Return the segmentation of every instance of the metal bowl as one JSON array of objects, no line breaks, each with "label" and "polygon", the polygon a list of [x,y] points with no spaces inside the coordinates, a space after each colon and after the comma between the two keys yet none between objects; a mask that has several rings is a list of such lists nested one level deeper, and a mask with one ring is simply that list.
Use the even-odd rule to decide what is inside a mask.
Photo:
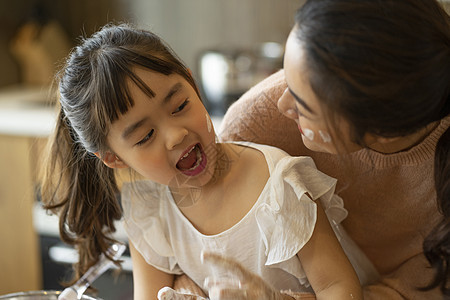
[{"label": "metal bowl", "polygon": [[[61,294],[61,291],[29,291],[27,292],[23,292],[13,293],[1,296],[0,295],[0,299],[15,300],[57,300],[59,295]],[[83,295],[81,299],[86,300],[102,300],[99,298],[95,298],[85,295]]]}]

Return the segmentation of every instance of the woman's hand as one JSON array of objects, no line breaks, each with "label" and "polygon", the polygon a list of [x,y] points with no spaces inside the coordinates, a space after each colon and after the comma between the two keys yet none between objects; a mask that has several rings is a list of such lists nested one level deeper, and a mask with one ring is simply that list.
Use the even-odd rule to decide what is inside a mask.
[{"label": "woman's hand", "polygon": [[165,287],[161,289],[160,289],[158,293],[158,300],[206,300],[208,299],[204,297],[186,293],[180,292],[173,289],[169,287]]}]

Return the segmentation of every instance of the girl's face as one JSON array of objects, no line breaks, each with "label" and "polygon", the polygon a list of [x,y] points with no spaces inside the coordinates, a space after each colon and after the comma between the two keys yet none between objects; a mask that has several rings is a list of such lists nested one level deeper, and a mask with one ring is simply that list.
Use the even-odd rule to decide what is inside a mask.
[{"label": "girl's face", "polygon": [[109,160],[104,158],[105,163],[112,167],[130,167],[143,176],[153,181],[172,187],[196,187],[205,185],[212,178],[216,162],[216,153],[215,134],[208,114],[193,87],[181,75],[173,74],[168,76],[147,70],[136,68],[136,75],[154,92],[155,96],[150,97],[146,94],[130,80],[129,88],[134,104],[128,111],[112,124],[107,139],[111,151]]},{"label": "girl's face", "polygon": [[[304,143],[307,148],[314,151],[333,153],[338,153],[336,145],[331,133],[327,126],[326,116],[321,109],[318,98],[313,91],[310,85],[305,62],[305,56],[301,45],[296,36],[296,28],[294,28],[288,37],[284,59],[284,68],[285,76],[288,87],[278,102],[278,107],[281,113],[290,118],[296,121]],[[343,120],[339,125],[338,131],[343,135],[339,137],[339,145],[344,146],[346,151],[356,151],[362,147],[350,141],[349,129],[348,124]]]}]

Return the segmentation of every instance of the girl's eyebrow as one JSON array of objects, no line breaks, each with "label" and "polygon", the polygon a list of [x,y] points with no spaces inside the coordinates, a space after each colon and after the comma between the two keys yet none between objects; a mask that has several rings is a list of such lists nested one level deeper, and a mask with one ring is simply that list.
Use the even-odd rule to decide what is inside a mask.
[{"label": "girl's eyebrow", "polygon": [[299,104],[303,106],[306,110],[312,114],[315,114],[313,110],[305,103],[303,99],[302,99],[297,95],[288,87],[289,91],[291,94]]},{"label": "girl's eyebrow", "polygon": [[131,136],[133,132],[134,132],[144,124],[147,119],[148,118],[145,118],[129,126],[123,131],[122,135],[122,139],[126,140],[127,139]]},{"label": "girl's eyebrow", "polygon": [[[132,124],[125,129],[122,134],[122,139],[126,140],[127,139],[131,136],[133,132],[134,132],[139,128],[146,122],[148,118],[144,118],[144,119],[138,121]],[[170,89],[164,98],[163,97],[162,103],[163,105],[169,102],[177,92],[181,90],[182,86],[181,82],[176,82]]]},{"label": "girl's eyebrow", "polygon": [[182,86],[181,82],[177,82],[177,83],[173,85],[167,94],[164,98],[163,100],[163,104],[164,104],[170,101],[173,96],[182,88]]}]

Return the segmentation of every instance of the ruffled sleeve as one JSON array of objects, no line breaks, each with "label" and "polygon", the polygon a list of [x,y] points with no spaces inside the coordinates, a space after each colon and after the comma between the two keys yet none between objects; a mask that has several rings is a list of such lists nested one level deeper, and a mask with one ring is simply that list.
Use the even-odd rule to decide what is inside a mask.
[{"label": "ruffled sleeve", "polygon": [[344,208],[342,199],[334,194],[336,183],[335,179],[324,174],[317,169],[312,159],[308,157],[291,157],[287,156],[278,161],[271,173],[269,181],[268,200],[257,208],[256,215],[257,222],[263,238],[267,256],[266,265],[279,267],[299,278],[304,278],[306,283],[305,275],[301,267],[291,263],[286,263],[289,259],[294,259],[299,250],[308,242],[312,235],[316,223],[317,209],[315,200],[320,199],[323,207],[329,219],[334,223],[339,223],[347,216],[347,212]]},{"label": "ruffled sleeve", "polygon": [[165,207],[160,204],[167,196],[167,189],[163,186],[150,181],[139,181],[137,182],[124,184],[122,188],[122,203],[124,214],[124,226],[130,240],[146,261],[148,263],[156,268],[168,273],[175,274],[181,274],[183,273],[178,266],[172,247],[169,241],[167,225],[163,221],[160,216],[164,214]]}]

